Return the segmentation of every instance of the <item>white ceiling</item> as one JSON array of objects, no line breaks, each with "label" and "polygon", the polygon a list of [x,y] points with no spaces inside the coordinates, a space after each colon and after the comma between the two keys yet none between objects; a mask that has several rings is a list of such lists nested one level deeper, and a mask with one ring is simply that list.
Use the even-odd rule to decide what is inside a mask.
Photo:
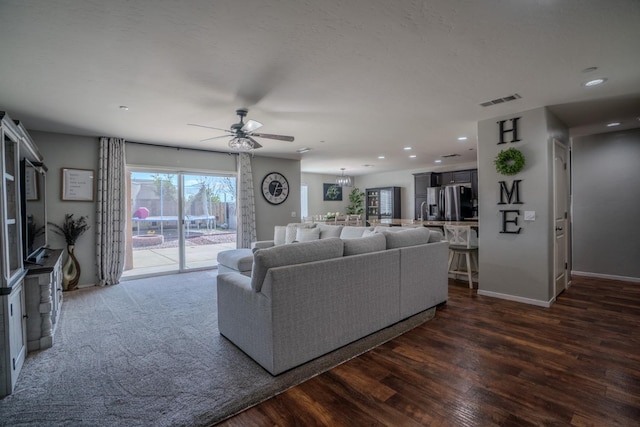
[{"label": "white ceiling", "polygon": [[[466,0],[215,0],[92,0],[1,0],[0,5],[0,109],[23,122],[27,129],[93,136],[117,136],[132,141],[228,151],[225,139],[199,142],[222,132],[186,125],[191,122],[225,129],[237,121],[235,109],[249,106],[249,118],[263,122],[261,132],[296,136],[294,143],[263,139],[259,155],[299,158],[304,172],[338,173],[343,166],[352,175],[402,169],[429,168],[443,155],[460,154],[444,160],[442,165],[475,162],[477,121],[548,105],[575,133],[601,132],[606,121],[623,120],[621,128],[640,127],[640,0]],[[518,93],[522,99],[482,108],[480,103]],[[594,77],[607,77],[606,84],[588,89],[580,84]],[[307,146],[313,150],[300,156],[295,150]],[[466,142],[456,141],[459,136],[469,136]],[[593,72],[583,72],[587,67],[599,67]]]}]

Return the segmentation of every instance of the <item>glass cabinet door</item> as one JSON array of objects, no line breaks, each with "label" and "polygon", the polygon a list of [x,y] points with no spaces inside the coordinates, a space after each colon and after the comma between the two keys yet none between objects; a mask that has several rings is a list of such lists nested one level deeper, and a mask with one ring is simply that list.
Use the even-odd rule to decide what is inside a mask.
[{"label": "glass cabinet door", "polygon": [[381,219],[389,219],[393,218],[394,209],[393,208],[394,203],[393,198],[393,190],[390,188],[385,188],[379,190],[380,198],[379,196],[380,216]]},{"label": "glass cabinet door", "polygon": [[3,218],[2,243],[3,252],[6,254],[3,258],[3,281],[2,286],[9,286],[17,275],[22,272],[22,244],[20,232],[19,185],[18,140],[11,137],[5,129],[2,129],[3,148],[2,153],[2,176],[3,174],[1,205],[2,203],[2,214]]}]

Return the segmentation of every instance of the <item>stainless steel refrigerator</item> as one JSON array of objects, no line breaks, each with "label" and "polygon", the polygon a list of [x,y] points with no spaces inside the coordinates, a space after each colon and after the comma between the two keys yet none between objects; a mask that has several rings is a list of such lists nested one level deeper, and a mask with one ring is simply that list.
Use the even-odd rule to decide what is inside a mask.
[{"label": "stainless steel refrigerator", "polygon": [[443,195],[441,187],[428,187],[427,190],[427,194],[426,209],[421,212],[421,217],[431,221],[438,220],[442,220],[443,216]]},{"label": "stainless steel refrigerator", "polygon": [[471,188],[461,185],[449,185],[442,188],[440,195],[440,202],[442,206],[442,211],[443,219],[447,221],[460,221],[473,216],[473,204]]}]

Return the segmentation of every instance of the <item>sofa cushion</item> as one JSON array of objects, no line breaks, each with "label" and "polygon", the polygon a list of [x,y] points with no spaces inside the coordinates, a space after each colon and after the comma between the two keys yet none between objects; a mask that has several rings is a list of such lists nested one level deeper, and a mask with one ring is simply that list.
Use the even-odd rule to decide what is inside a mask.
[{"label": "sofa cushion", "polygon": [[344,256],[363,254],[371,252],[381,251],[386,249],[386,239],[384,235],[379,233],[375,233],[366,237],[347,239],[343,240],[344,246]]},{"label": "sofa cushion", "polygon": [[250,249],[243,248],[241,249],[233,249],[220,252],[217,255],[217,261],[219,265],[227,267],[232,270],[243,272],[252,270],[253,259],[252,250]]},{"label": "sofa cushion", "polygon": [[320,239],[324,239],[334,237],[339,237],[343,227],[342,225],[334,225],[324,224],[318,223],[317,227],[320,231]]},{"label": "sofa cushion", "polygon": [[340,238],[342,239],[361,238],[365,230],[369,229],[371,229],[367,227],[349,226],[344,226],[340,234]]},{"label": "sofa cushion", "polygon": [[313,241],[278,246],[257,250],[254,254],[254,259],[251,277],[251,286],[254,291],[259,292],[267,272],[270,268],[304,263],[342,257],[344,252],[344,245],[342,239],[332,238]]},{"label": "sofa cushion", "polygon": [[320,230],[317,228],[298,228],[296,235],[295,242],[302,242],[316,240],[320,239]]},{"label": "sofa cushion", "polygon": [[374,234],[378,234],[375,230],[375,229],[368,228],[363,232],[362,237],[365,237],[370,236]]},{"label": "sofa cushion", "polygon": [[430,230],[423,228],[411,228],[398,231],[387,231],[383,232],[386,238],[386,245],[387,249],[391,249],[409,246],[419,245],[429,243],[430,234]]}]

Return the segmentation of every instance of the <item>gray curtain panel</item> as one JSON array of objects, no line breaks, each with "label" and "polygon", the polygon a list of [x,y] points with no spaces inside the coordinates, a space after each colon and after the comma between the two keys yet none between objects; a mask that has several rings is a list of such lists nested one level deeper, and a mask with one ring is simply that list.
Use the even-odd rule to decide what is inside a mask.
[{"label": "gray curtain panel", "polygon": [[255,207],[252,172],[251,165],[251,157],[249,153],[239,153],[237,159],[238,181],[237,240],[237,248],[250,248],[252,242],[257,240],[255,218]]},{"label": "gray curtain panel", "polygon": [[96,228],[98,285],[102,286],[118,284],[124,269],[125,247],[125,229],[127,221],[125,143],[124,139],[102,137],[100,141],[99,164],[97,187],[97,211]]}]

